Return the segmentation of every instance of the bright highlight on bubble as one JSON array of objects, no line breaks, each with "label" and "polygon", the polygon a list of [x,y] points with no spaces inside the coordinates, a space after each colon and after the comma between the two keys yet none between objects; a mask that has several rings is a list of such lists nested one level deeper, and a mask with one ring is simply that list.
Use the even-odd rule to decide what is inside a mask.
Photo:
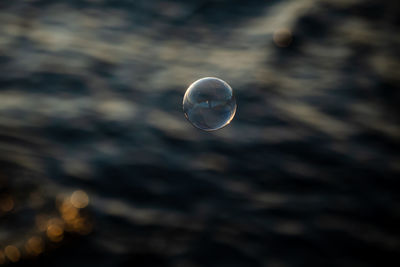
[{"label": "bright highlight on bubble", "polygon": [[234,116],[237,108],[236,101],[231,87],[224,81],[220,79],[212,77],[207,77],[198,80],[191,84],[184,95],[183,102],[183,110],[186,118],[196,127],[205,131],[212,131],[220,129],[230,123]]}]

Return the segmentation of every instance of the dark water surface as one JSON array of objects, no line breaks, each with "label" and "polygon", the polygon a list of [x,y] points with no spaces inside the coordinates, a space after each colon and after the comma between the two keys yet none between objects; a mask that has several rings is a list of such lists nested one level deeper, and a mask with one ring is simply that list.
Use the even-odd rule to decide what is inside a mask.
[{"label": "dark water surface", "polygon": [[[47,1],[1,1],[0,6],[0,264],[27,266],[172,266],[181,267],[216,266],[277,267],[300,266],[399,266],[400,240],[400,198],[399,194],[400,154],[399,93],[400,75],[399,30],[400,6],[397,1],[338,0],[232,1],[165,1]],[[182,97],[188,86],[195,80],[208,76],[218,77],[228,82],[234,90],[238,106],[236,117],[229,126],[215,132],[201,132],[186,121],[182,111]]]}]

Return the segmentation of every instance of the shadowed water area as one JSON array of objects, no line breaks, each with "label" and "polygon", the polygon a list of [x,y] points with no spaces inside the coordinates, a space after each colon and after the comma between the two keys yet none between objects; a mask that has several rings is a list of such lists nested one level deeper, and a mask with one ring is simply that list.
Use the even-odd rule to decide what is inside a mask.
[{"label": "shadowed water area", "polygon": [[[399,266],[400,240],[400,198],[399,194],[400,158],[399,90],[400,80],[400,5],[398,1],[338,0],[226,1],[222,0],[54,1],[31,0],[27,1],[1,1],[0,6],[0,265],[47,266],[229,267],[350,266]],[[210,76],[222,78],[233,88],[238,106],[235,118],[230,125],[216,132],[204,132],[193,127],[183,116],[182,99],[188,86],[197,79]]]}]

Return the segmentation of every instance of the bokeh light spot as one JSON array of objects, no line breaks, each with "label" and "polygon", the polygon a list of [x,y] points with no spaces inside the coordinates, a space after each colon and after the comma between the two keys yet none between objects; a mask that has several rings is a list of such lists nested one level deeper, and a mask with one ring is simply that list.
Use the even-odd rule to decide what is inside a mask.
[{"label": "bokeh light spot", "polygon": [[0,210],[4,212],[8,212],[12,210],[14,207],[14,202],[13,198],[9,195],[5,195],[1,197],[0,198]]},{"label": "bokeh light spot", "polygon": [[16,262],[20,260],[21,254],[18,248],[14,246],[10,245],[6,247],[4,251],[8,259],[12,262]]},{"label": "bokeh light spot", "polygon": [[0,250],[0,264],[4,264],[6,260],[5,256],[2,250]]},{"label": "bokeh light spot", "polygon": [[92,224],[85,219],[83,218],[77,218],[77,219],[73,221],[74,232],[75,231],[82,235],[86,235],[90,233],[92,230]]},{"label": "bokeh light spot", "polygon": [[56,218],[52,218],[54,219],[49,220],[47,229],[46,233],[49,239],[54,242],[59,242],[63,239],[64,229],[64,222],[60,219]]},{"label": "bokeh light spot", "polygon": [[60,207],[59,206],[59,210],[64,221],[68,222],[74,219],[78,216],[78,209],[71,204],[70,198],[66,198],[62,203]]},{"label": "bokeh light spot", "polygon": [[72,193],[70,201],[75,208],[84,208],[88,205],[89,201],[89,198],[85,191],[79,190],[78,190]]},{"label": "bokeh light spot", "polygon": [[279,47],[288,47],[292,42],[292,38],[293,40],[292,34],[290,30],[285,28],[281,28],[283,29],[279,29],[274,32],[273,39],[274,43]]},{"label": "bokeh light spot", "polygon": [[44,251],[44,243],[41,237],[35,236],[33,237],[32,237],[26,242],[25,247],[27,253],[35,256],[38,255]]}]

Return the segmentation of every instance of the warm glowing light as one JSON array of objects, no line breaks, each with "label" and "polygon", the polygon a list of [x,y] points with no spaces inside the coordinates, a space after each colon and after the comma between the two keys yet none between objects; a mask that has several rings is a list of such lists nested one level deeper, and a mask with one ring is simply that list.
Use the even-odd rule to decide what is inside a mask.
[{"label": "warm glowing light", "polygon": [[8,259],[12,262],[16,262],[20,260],[21,255],[19,249],[17,247],[10,245],[6,247],[4,251]]},{"label": "warm glowing light", "polygon": [[64,227],[64,223],[61,219],[57,218],[54,218],[48,221],[47,233],[46,231],[46,233],[49,239],[54,242],[59,242],[63,239]]},{"label": "warm glowing light", "polygon": [[4,212],[8,212],[12,210],[14,207],[14,201],[12,197],[8,195],[4,195],[0,200],[0,210]]},{"label": "warm glowing light", "polygon": [[60,204],[59,210],[61,214],[63,219],[67,222],[69,222],[74,219],[78,216],[78,212],[77,208],[74,207],[70,201],[70,199],[68,198],[66,199],[65,199],[61,205]]},{"label": "warm glowing light", "polygon": [[47,235],[50,240],[54,242],[60,242],[63,238],[63,232],[64,232],[63,228],[57,225],[50,225],[47,230]]},{"label": "warm glowing light", "polygon": [[70,200],[72,205],[76,208],[83,208],[87,206],[89,202],[89,198],[85,191],[80,190],[78,190],[72,193]]},{"label": "warm glowing light", "polygon": [[51,218],[49,221],[48,219],[47,226],[53,225],[57,225],[61,227],[62,229],[64,225],[64,221],[59,218],[55,217],[57,218]]},{"label": "warm glowing light", "polygon": [[28,253],[32,255],[38,255],[44,251],[44,243],[41,237],[35,236],[26,241],[25,248],[27,252]]},{"label": "warm glowing light", "polygon": [[274,43],[279,47],[287,47],[291,44],[292,40],[292,34],[290,30],[285,28],[281,28],[283,29],[279,29],[274,32],[273,39]]},{"label": "warm glowing light", "polygon": [[0,250],[0,264],[4,264],[6,260],[5,257],[5,256],[2,250]]},{"label": "warm glowing light", "polygon": [[72,225],[75,232],[76,232],[82,235],[86,235],[90,233],[92,230],[92,224],[87,220],[83,218],[78,218],[74,220]]}]

